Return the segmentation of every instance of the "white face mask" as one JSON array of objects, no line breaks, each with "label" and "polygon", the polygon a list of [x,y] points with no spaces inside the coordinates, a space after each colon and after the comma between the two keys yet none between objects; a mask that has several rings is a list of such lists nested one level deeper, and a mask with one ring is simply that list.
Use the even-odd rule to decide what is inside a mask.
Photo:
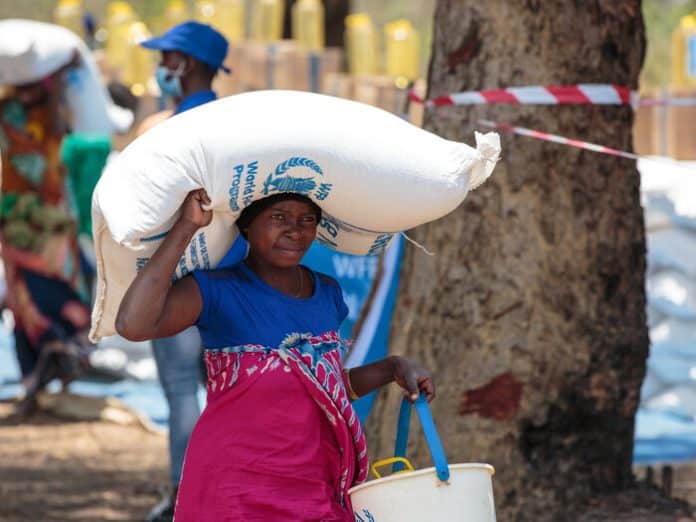
[{"label": "white face mask", "polygon": [[181,97],[183,93],[181,82],[181,78],[185,67],[185,63],[181,62],[174,72],[161,65],[157,67],[155,74],[156,80],[159,86],[163,96],[176,97]]}]

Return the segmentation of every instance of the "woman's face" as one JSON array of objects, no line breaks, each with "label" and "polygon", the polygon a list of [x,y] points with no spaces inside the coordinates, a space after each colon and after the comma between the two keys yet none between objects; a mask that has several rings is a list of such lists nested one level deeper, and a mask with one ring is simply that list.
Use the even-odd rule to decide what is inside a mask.
[{"label": "woman's face", "polygon": [[49,93],[49,85],[54,82],[53,78],[44,80],[28,84],[21,85],[15,87],[15,98],[24,106],[28,108],[41,104],[48,99]]},{"label": "woman's face", "polygon": [[250,255],[269,264],[279,268],[286,268],[298,265],[314,239],[316,234],[317,222],[317,215],[308,203],[295,200],[284,200],[273,204],[260,213],[250,224],[246,230],[247,238],[250,248]]}]

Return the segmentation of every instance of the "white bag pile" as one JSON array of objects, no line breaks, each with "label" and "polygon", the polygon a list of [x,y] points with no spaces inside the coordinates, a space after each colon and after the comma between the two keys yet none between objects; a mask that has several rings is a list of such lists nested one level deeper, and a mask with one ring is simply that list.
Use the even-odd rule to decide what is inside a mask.
[{"label": "white bag pile", "polygon": [[342,99],[304,92],[261,91],[224,98],[171,118],[137,139],[107,167],[95,191],[93,202],[93,225],[98,268],[98,285],[91,335],[94,340],[114,332],[114,321],[122,296],[139,269],[149,259],[178,217],[180,205],[191,190],[204,188],[212,200],[214,215],[211,225],[199,231],[182,258],[175,275],[178,279],[196,268],[215,268],[238,234],[234,224],[241,211],[253,201],[280,192],[304,193],[324,210],[316,239],[339,251],[366,256],[382,252],[397,233],[445,216],[461,203],[469,190],[478,186],[491,174],[501,152],[498,134],[476,134],[477,148],[443,139],[378,108]]},{"label": "white bag pile", "polygon": [[97,66],[88,48],[80,38],[69,30],[57,25],[22,19],[0,19],[0,85],[18,85],[35,82],[53,73],[67,64],[72,60],[75,51],[79,54],[79,65],[66,72],[66,102],[70,109],[72,119],[71,124],[73,131],[81,133],[113,133],[127,130],[133,122],[133,113],[115,105],[102,84]]},{"label": "white bag pile", "polygon": [[[657,162],[646,159],[638,162],[645,215],[648,251],[646,281],[648,317],[651,345],[646,376],[642,388],[641,412],[664,412],[682,416],[693,424],[696,410],[696,304],[696,205],[694,195],[696,191],[696,162],[675,162],[673,166],[665,161]],[[643,423],[638,423],[637,439],[647,438]],[[663,432],[662,436],[676,438],[681,434]],[[694,458],[691,449],[683,458]],[[683,448],[694,448],[684,443]]]}]

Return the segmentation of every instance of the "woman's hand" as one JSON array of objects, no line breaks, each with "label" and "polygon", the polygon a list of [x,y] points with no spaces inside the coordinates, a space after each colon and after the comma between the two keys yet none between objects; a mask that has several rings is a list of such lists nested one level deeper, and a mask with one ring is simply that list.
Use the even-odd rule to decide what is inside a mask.
[{"label": "woman's hand", "polygon": [[404,389],[404,396],[412,402],[416,400],[421,392],[425,394],[429,403],[435,396],[435,387],[431,376],[428,370],[418,363],[409,359],[398,356],[391,357],[393,369],[393,377],[395,381],[400,387]]},{"label": "woman's hand", "polygon": [[213,214],[212,210],[204,210],[203,205],[211,205],[211,201],[204,189],[199,189],[189,192],[181,207],[182,211],[179,219],[179,223],[183,223],[194,226],[197,230],[210,224]]}]

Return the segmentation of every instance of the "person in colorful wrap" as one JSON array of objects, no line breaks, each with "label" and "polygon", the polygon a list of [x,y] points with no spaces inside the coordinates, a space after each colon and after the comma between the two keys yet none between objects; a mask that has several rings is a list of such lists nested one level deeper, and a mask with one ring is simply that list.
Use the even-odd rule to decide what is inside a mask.
[{"label": "person in colorful wrap", "polygon": [[186,197],[177,223],[126,292],[116,319],[116,330],[127,339],[140,340],[175,333],[196,323],[206,348],[208,403],[193,432],[188,446],[174,517],[179,522],[207,520],[322,521],[353,521],[353,515],[347,490],[367,477],[367,451],[365,437],[351,401],[395,380],[411,400],[424,392],[430,401],[436,392],[429,372],[420,365],[397,355],[344,372],[341,361],[348,344],[336,334],[348,311],[336,280],[299,264],[314,239],[322,210],[305,196],[282,192],[254,202],[241,213],[236,225],[249,244],[249,254],[244,262],[220,270],[196,271],[172,285],[171,278],[180,257],[198,229],[210,223],[213,211],[203,210],[210,201],[204,190],[195,190]]},{"label": "person in colorful wrap", "polygon": [[74,217],[68,210],[64,185],[65,171],[60,159],[60,145],[69,128],[62,100],[64,72],[78,62],[76,53],[71,61],[41,80],[28,84],[14,86],[11,95],[0,102],[0,148],[3,168],[1,185],[2,197],[0,205],[0,241],[7,285],[6,305],[13,314],[15,348],[26,392],[25,399],[18,405],[18,413],[25,416],[36,408],[36,395],[51,379],[59,377],[65,385],[80,372],[89,346],[86,335],[90,320],[89,307],[89,293],[82,270],[77,242],[77,227]]}]

